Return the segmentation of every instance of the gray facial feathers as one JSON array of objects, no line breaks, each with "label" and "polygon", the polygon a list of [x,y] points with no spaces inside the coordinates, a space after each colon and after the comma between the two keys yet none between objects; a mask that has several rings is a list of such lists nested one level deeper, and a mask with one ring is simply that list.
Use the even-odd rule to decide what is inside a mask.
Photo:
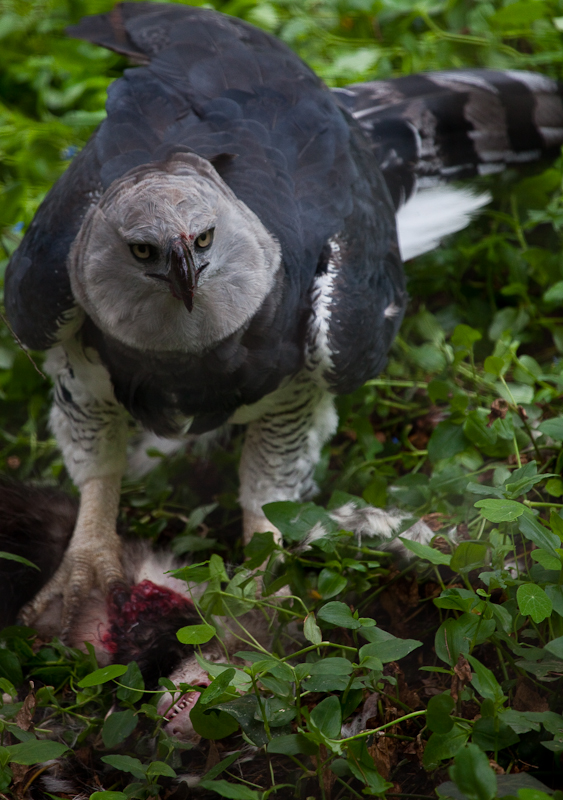
[{"label": "gray facial feathers", "polygon": [[[124,344],[143,350],[200,354],[243,327],[255,314],[275,284],[281,261],[280,247],[255,214],[236,197],[209,162],[195,154],[179,153],[166,162],[134,169],[113,183],[86,217],[71,250],[69,268],[73,294],[80,305],[99,327]],[[191,313],[173,293],[165,279],[155,279],[154,274],[166,275],[166,261],[171,241],[181,236],[192,241],[212,228],[213,243],[197,257],[202,266]],[[145,263],[132,255],[131,246],[140,243],[151,244],[155,256]]]}]

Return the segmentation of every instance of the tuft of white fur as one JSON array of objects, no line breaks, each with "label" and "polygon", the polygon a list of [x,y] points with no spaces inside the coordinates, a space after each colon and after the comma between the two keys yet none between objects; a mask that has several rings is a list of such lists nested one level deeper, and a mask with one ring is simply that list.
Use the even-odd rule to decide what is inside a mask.
[{"label": "tuft of white fur", "polygon": [[[396,509],[392,509],[388,511],[370,506],[359,508],[351,501],[329,513],[331,518],[345,530],[353,531],[359,544],[361,544],[362,537],[371,538],[378,538],[382,540],[382,547],[393,550],[404,556],[412,557],[412,554],[396,536],[403,522],[411,516]],[[435,534],[425,523],[419,520],[400,535],[404,538],[424,544],[429,544]]]},{"label": "tuft of white fur", "polygon": [[443,238],[466,227],[478,211],[492,199],[488,193],[476,194],[470,190],[446,186],[438,187],[419,190],[397,213],[397,228],[400,251],[403,260],[407,260],[437,247]]}]

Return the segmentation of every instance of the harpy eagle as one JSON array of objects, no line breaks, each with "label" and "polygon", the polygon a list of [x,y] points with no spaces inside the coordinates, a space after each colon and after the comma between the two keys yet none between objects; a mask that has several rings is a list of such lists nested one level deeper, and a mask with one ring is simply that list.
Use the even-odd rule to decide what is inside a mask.
[{"label": "harpy eagle", "polygon": [[106,118],[45,199],[9,265],[6,276],[6,309],[15,333],[30,348],[50,350],[45,364],[55,383],[51,423],[71,477],[81,492],[80,508],[74,534],[60,569],[23,615],[30,623],[54,595],[63,595],[66,621],[94,583],[107,591],[123,578],[115,525],[126,456],[128,414],[161,436],[206,432],[228,421],[248,424],[240,466],[240,500],[246,541],[257,531],[272,530],[261,509],[270,501],[305,499],[315,491],[313,472],[323,444],[336,429],[333,395],[350,392],[381,371],[403,315],[407,298],[401,260],[430,248],[445,234],[462,227],[484,198],[453,190],[428,189],[444,180],[502,169],[506,162],[530,160],[557,149],[563,138],[563,112],[557,84],[541,76],[473,70],[436,73],[354,86],[332,92],[282,42],[244,22],[201,8],[138,2],[121,4],[108,14],[87,18],[69,32],[133,58],[137,64],[109,87]]}]

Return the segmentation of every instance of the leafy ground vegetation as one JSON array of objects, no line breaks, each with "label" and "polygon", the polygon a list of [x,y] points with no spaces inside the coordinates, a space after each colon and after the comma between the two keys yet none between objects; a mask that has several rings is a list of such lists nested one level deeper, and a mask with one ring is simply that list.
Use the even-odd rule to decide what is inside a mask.
[{"label": "leafy ground vegetation", "polygon": [[[286,536],[285,573],[257,597],[253,572],[275,549],[269,534],[256,537],[244,556],[239,545],[240,515],[236,501],[236,469],[240,432],[221,451],[163,459],[154,453],[155,469],[144,481],[124,483],[121,522],[130,532],[191,557],[190,580],[209,582],[201,601],[202,625],[181,631],[184,642],[204,643],[212,634],[213,615],[271,607],[273,591],[289,585],[276,625],[274,647],[265,651],[241,630],[241,650],[248,665],[213,667],[214,680],[194,709],[194,724],[203,737],[197,748],[169,739],[135,664],[98,671],[94,658],[61,645],[36,643],[28,629],[6,629],[0,642],[0,687],[5,694],[0,727],[0,793],[14,798],[38,797],[44,760],[58,756],[75,771],[83,795],[102,799],[218,797],[258,800],[270,797],[340,800],[365,796],[427,798],[436,796],[488,800],[506,795],[524,800],[562,799],[563,779],[563,360],[562,161],[521,172],[509,171],[479,185],[494,194],[494,202],[471,227],[433,253],[406,264],[411,304],[385,373],[339,403],[340,427],[318,467],[318,504],[274,504],[268,514]],[[244,18],[282,37],[331,85],[426,70],[468,66],[532,69],[563,77],[563,1],[393,0],[217,0],[215,8]],[[126,65],[121,57],[63,36],[65,25],[111,6],[106,0],[2,0],[0,7],[0,262],[4,267],[43,196],[103,116],[106,88]],[[9,476],[72,489],[47,425],[50,386],[40,371],[43,354],[22,352],[5,326],[0,332],[0,465]],[[396,507],[425,520],[437,533],[432,547],[408,544],[417,558],[405,565],[364,540],[359,548],[328,519],[326,510],[352,495],[358,503]],[[304,551],[301,543],[312,523],[324,520],[330,532]],[[205,776],[195,789],[192,775]]]}]

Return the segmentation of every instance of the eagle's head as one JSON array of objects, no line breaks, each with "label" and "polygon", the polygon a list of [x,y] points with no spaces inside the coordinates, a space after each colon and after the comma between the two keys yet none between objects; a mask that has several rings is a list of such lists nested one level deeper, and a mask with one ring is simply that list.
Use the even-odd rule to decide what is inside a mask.
[{"label": "eagle's head", "polygon": [[73,294],[77,302],[102,330],[122,342],[138,349],[201,353],[244,326],[258,310],[274,285],[281,266],[280,246],[255,214],[233,194],[209,161],[190,153],[178,153],[170,160],[136,168],[114,181],[87,215],[71,250],[69,265]]}]

